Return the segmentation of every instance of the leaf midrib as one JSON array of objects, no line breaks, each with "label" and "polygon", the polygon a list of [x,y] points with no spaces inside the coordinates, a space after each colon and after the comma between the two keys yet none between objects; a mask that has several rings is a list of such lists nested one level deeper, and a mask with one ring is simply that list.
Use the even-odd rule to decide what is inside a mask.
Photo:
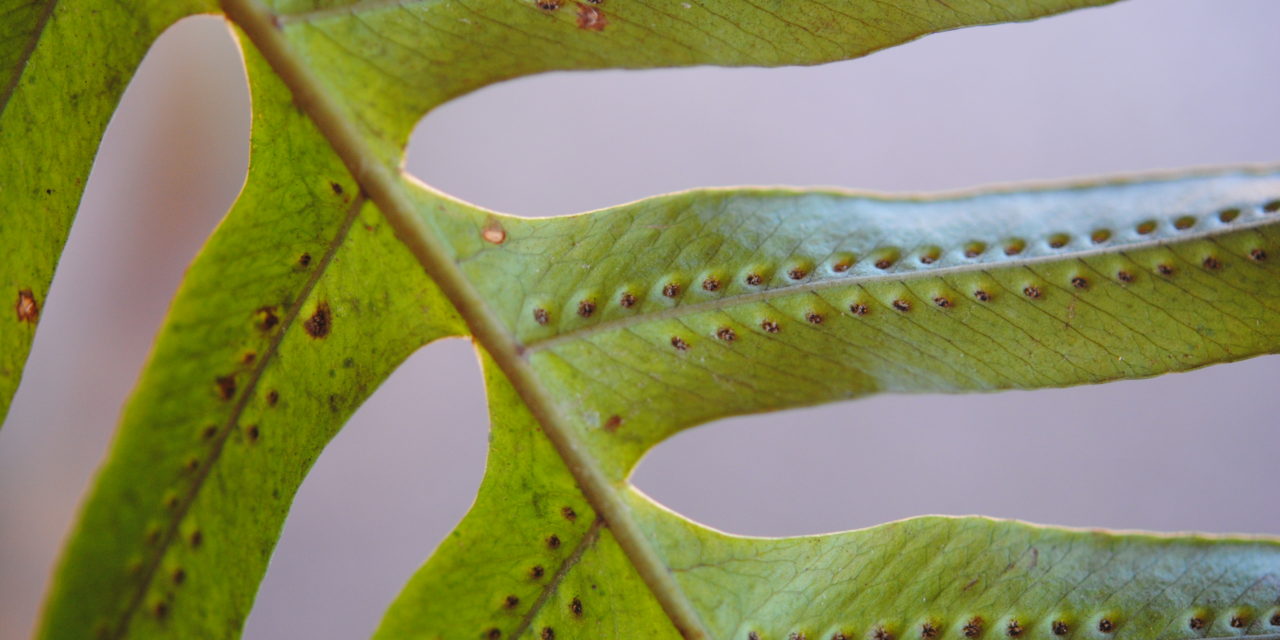
[{"label": "leaf midrib", "polygon": [[449,255],[448,247],[416,212],[399,171],[382,163],[361,134],[307,66],[293,52],[282,31],[277,17],[257,0],[219,0],[226,17],[242,29],[294,97],[295,104],[310,118],[363,190],[379,208],[398,237],[458,311],[477,342],[491,355],[538,422],[574,477],[585,498],[609,526],[615,540],[680,634],[691,640],[710,637],[698,614],[636,522],[615,486],[601,470],[539,380],[522,349]]},{"label": "leaf midrib", "polygon": [[1131,251],[1184,244],[1198,240],[1214,238],[1225,234],[1268,226],[1276,223],[1275,219],[1261,218],[1256,220],[1195,232],[1184,232],[1178,236],[1131,242],[1113,242],[1105,247],[1069,250],[1053,255],[1000,259],[948,266],[930,267],[905,272],[863,275],[840,275],[780,286],[761,291],[726,295],[719,298],[636,314],[581,327],[524,343],[526,353],[533,353],[554,348],[565,343],[587,338],[595,334],[623,329],[646,323],[687,316],[795,294],[888,281],[905,282],[918,279],[941,277],[955,274],[984,271],[995,268],[1013,268],[1083,259],[1101,255],[1122,254]]}]

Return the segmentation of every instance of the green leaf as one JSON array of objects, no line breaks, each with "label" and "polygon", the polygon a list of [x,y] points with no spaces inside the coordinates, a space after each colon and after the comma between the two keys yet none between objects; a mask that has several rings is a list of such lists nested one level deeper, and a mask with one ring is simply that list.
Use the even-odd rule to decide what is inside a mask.
[{"label": "green leaf", "polygon": [[136,392],[127,407],[114,446],[64,553],[44,618],[42,638],[238,637],[295,491],[318,454],[354,410],[398,364],[422,344],[463,330],[455,312],[400,244],[308,120],[293,107],[289,93],[251,50],[247,54],[255,112],[249,177],[243,193],[189,271],[168,316]]},{"label": "green leaf", "polygon": [[0,190],[5,202],[0,218],[0,246],[5,247],[6,258],[0,261],[0,300],[4,310],[0,317],[0,422],[4,419],[20,378],[60,252],[64,244],[103,130],[127,83],[152,41],[168,26],[185,15],[215,9],[214,0],[141,0],[127,4],[76,0],[10,0],[0,3],[0,149],[5,159],[5,170],[0,173]]}]

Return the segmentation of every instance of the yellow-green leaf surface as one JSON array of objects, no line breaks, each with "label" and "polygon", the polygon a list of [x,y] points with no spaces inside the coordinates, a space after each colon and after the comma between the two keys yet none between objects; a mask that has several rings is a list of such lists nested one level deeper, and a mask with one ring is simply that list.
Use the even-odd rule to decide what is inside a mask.
[{"label": "yellow-green leaf surface", "polygon": [[102,133],[127,83],[152,41],[168,26],[184,15],[217,9],[214,0],[150,0],[122,3],[81,0],[4,0],[0,2],[0,154],[4,159],[0,180],[0,243],[5,253],[0,262],[0,398],[0,421],[4,418],[21,375],[61,249],[64,244]]},{"label": "yellow-green leaf surface", "polygon": [[43,638],[206,638],[238,636],[297,487],[323,447],[352,412],[399,363],[422,344],[463,330],[454,311],[402,246],[304,115],[294,109],[288,92],[250,50],[249,65],[254,111],[249,178],[242,194],[186,276],[136,392],[125,411],[115,443],[65,551],[45,614]]}]

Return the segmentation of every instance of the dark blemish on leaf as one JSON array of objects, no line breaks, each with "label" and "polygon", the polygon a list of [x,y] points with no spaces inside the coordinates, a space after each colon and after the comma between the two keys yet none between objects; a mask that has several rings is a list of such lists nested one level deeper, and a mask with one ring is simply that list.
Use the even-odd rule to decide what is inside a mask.
[{"label": "dark blemish on leaf", "polygon": [[217,433],[217,429],[216,425],[209,425],[202,430],[201,434],[201,438],[205,440],[209,440],[213,438]]},{"label": "dark blemish on leaf", "polygon": [[620,295],[619,304],[624,308],[629,308],[635,305],[637,301],[636,297],[632,294],[628,292],[625,292]]},{"label": "dark blemish on leaf", "polygon": [[310,337],[317,339],[321,339],[327,336],[331,329],[331,313],[327,302],[320,302],[315,311],[303,324],[305,330]]},{"label": "dark blemish on leaf", "polygon": [[251,364],[255,361],[256,357],[256,352],[250,351],[244,354],[241,359],[242,363],[247,365]]},{"label": "dark blemish on leaf", "polygon": [[747,635],[748,640],[760,640],[759,634],[755,631],[749,631]]},{"label": "dark blemish on leaf", "polygon": [[965,624],[963,628],[963,635],[967,638],[975,638],[982,634],[983,626],[983,620],[979,617],[974,617]]},{"label": "dark blemish on leaf", "polygon": [[507,596],[504,600],[503,607],[507,609],[512,609],[519,605],[520,600],[518,596],[513,594]]},{"label": "dark blemish on leaf", "polygon": [[974,586],[979,582],[980,578],[974,578],[965,585],[962,589],[962,591],[966,591]]},{"label": "dark blemish on leaf", "polygon": [[309,253],[304,253],[299,257],[298,264],[304,268],[310,265],[311,257]]},{"label": "dark blemish on leaf", "polygon": [[580,599],[575,596],[571,601],[569,605],[570,612],[575,616],[581,616],[583,613],[583,607],[582,603]]},{"label": "dark blemish on leaf", "polygon": [[927,253],[919,256],[919,262],[923,264],[928,265],[932,264],[937,261],[939,256],[935,253]]},{"label": "dark blemish on leaf", "polygon": [[677,283],[669,283],[663,286],[662,294],[667,298],[675,298],[681,293],[681,286]]},{"label": "dark blemish on leaf", "polygon": [[794,280],[798,280],[802,279],[808,275],[807,269],[797,267],[788,271],[787,275],[790,279]]},{"label": "dark blemish on leaf", "polygon": [[1205,621],[1198,617],[1193,616],[1188,622],[1189,628],[1193,630],[1202,630],[1205,626]]},{"label": "dark blemish on leaf", "polygon": [[1274,213],[1280,210],[1280,200],[1274,200],[1265,204],[1263,207],[1264,212],[1269,213]]},{"label": "dark blemish on leaf", "polygon": [[584,4],[578,2],[577,17],[577,26],[581,29],[593,31],[603,31],[608,24],[605,14],[598,8]]},{"label": "dark blemish on leaf", "polygon": [[720,287],[720,281],[714,277],[708,277],[703,281],[701,286],[705,291],[712,292],[717,291]]},{"label": "dark blemish on leaf", "polygon": [[1042,298],[1042,291],[1037,287],[1033,285],[1029,285],[1023,288],[1023,292],[1028,298],[1037,299]]},{"label": "dark blemish on leaf", "polygon": [[550,627],[544,627],[541,631],[540,636],[541,640],[554,640],[555,636],[554,630]]},{"label": "dark blemish on leaf", "polygon": [[1194,226],[1196,222],[1196,218],[1192,216],[1182,216],[1175,220],[1174,225],[1175,229],[1180,230],[1185,230]]},{"label": "dark blemish on leaf", "polygon": [[1064,636],[1068,634],[1069,630],[1069,626],[1066,622],[1059,620],[1052,621],[1052,632],[1058,636]]},{"label": "dark blemish on leaf", "polygon": [[984,244],[975,242],[967,245],[964,251],[964,256],[971,259],[979,256],[984,252],[986,248]]},{"label": "dark blemish on leaf", "polygon": [[[1280,612],[1271,617],[1269,622],[1273,626],[1280,626]],[[1280,201],[1277,202],[1280,203]]]},{"label": "dark blemish on leaf", "polygon": [[1125,283],[1131,283],[1134,279],[1133,275],[1127,271],[1122,270],[1117,272],[1116,276],[1118,280]]},{"label": "dark blemish on leaf", "polygon": [[771,320],[762,320],[761,327],[766,333],[775,334],[780,331],[780,326],[775,322]]},{"label": "dark blemish on leaf", "polygon": [[546,325],[549,321],[549,313],[545,309],[539,308],[535,308],[532,313],[535,321],[540,325]]},{"label": "dark blemish on leaf", "polygon": [[1259,262],[1266,261],[1267,255],[1265,251],[1259,248],[1255,248],[1250,251],[1250,258],[1255,261]]},{"label": "dark blemish on leaf", "polygon": [[331,181],[330,184],[332,190],[334,194],[339,195],[343,195],[344,191],[343,187],[337,182]]},{"label": "dark blemish on leaf", "polygon": [[621,426],[623,419],[618,415],[612,415],[607,419],[603,425],[603,428],[610,433],[614,432]]},{"label": "dark blemish on leaf", "polygon": [[732,328],[726,327],[716,330],[716,337],[725,342],[732,342],[737,339],[736,333]]},{"label": "dark blemish on leaf", "polygon": [[184,569],[178,568],[172,572],[171,577],[172,582],[176,585],[180,585],[185,581],[186,575]]},{"label": "dark blemish on leaf", "polygon": [[1051,236],[1048,242],[1049,248],[1058,249],[1064,247],[1069,243],[1070,237],[1065,234],[1056,234]]},{"label": "dark blemish on leaf", "polygon": [[1111,231],[1104,229],[1094,231],[1091,235],[1091,241],[1095,244],[1100,244],[1108,241],[1111,237]]},{"label": "dark blemish on leaf", "polygon": [[938,635],[938,628],[932,623],[927,622],[923,624],[922,623],[920,637],[923,640],[934,640]]},{"label": "dark blemish on leaf", "polygon": [[1237,629],[1246,627],[1248,625],[1248,621],[1245,617],[1237,615],[1233,615],[1230,620],[1230,626]]},{"label": "dark blemish on leaf", "polygon": [[340,409],[338,396],[335,394],[330,394],[328,397],[328,405],[331,412],[337,413]]},{"label": "dark blemish on leaf", "polygon": [[562,4],[561,0],[538,0],[534,3],[538,8],[547,11],[553,11],[559,9]]},{"label": "dark blemish on leaf", "polygon": [[991,295],[984,290],[980,290],[975,291],[973,295],[978,301],[986,302],[991,300]]},{"label": "dark blemish on leaf", "polygon": [[169,604],[162,600],[155,603],[152,610],[156,618],[160,619],[164,619],[168,616],[169,610]]},{"label": "dark blemish on leaf", "polygon": [[1156,221],[1145,221],[1137,225],[1135,229],[1138,234],[1145,235],[1152,233],[1156,228]]},{"label": "dark blemish on leaf", "polygon": [[200,464],[200,460],[197,458],[189,458],[184,465],[184,470],[188,472],[194,472],[199,469]]},{"label": "dark blemish on leaf", "polygon": [[1115,625],[1110,619],[1106,618],[1102,618],[1098,624],[1098,630],[1103,633],[1110,633],[1114,631]]},{"label": "dark blemish on leaf", "polygon": [[497,640],[501,638],[502,634],[501,630],[497,628],[491,628],[486,632],[485,637],[491,640]]},{"label": "dark blemish on leaf", "polygon": [[481,231],[481,235],[484,240],[492,244],[499,245],[505,242],[507,235],[505,229],[497,219],[489,218]]},{"label": "dark blemish on leaf", "polygon": [[546,543],[547,547],[554,550],[559,548],[561,545],[561,541],[558,536],[553,534],[546,539]]},{"label": "dark blemish on leaf", "polygon": [[1213,256],[1209,256],[1203,259],[1202,265],[1205,269],[1214,270],[1222,269],[1222,264],[1220,260]]},{"label": "dark blemish on leaf", "polygon": [[761,284],[763,280],[762,276],[756,273],[752,273],[745,276],[745,281],[747,285],[753,286],[757,286]]},{"label": "dark blemish on leaf", "polygon": [[245,432],[246,436],[250,442],[255,442],[259,439],[260,433],[258,425],[251,425],[247,427]]},{"label": "dark blemish on leaf", "polygon": [[19,291],[15,310],[18,321],[33,324],[37,323],[39,318],[39,306],[31,290],[29,289],[24,289]]},{"label": "dark blemish on leaf", "polygon": [[892,302],[892,306],[898,311],[905,312],[910,311],[911,305],[909,301],[902,299],[896,299]]},{"label": "dark blemish on leaf", "polygon": [[943,308],[950,308],[952,305],[952,301],[948,298],[944,296],[936,296],[933,300],[938,307]]},{"label": "dark blemish on leaf", "polygon": [[144,537],[144,541],[146,545],[151,546],[155,545],[159,541],[161,533],[159,527],[155,526],[148,527],[148,529]]},{"label": "dark blemish on leaf", "polygon": [[881,258],[874,263],[875,267],[882,270],[885,270],[891,267],[894,263],[893,259],[887,258]]},{"label": "dark blemish on leaf", "polygon": [[278,403],[279,396],[278,392],[275,390],[270,390],[266,397],[267,404],[270,406],[274,406]]},{"label": "dark blemish on leaf", "polygon": [[684,340],[677,336],[673,336],[670,341],[672,346],[679,351],[687,351],[689,348],[689,346]]},{"label": "dark blemish on leaf", "polygon": [[1005,256],[1011,256],[1020,254],[1025,247],[1025,243],[1020,240],[1015,240],[1006,245],[1004,249]]},{"label": "dark blemish on leaf", "polygon": [[594,302],[589,300],[584,300],[579,302],[577,310],[578,315],[584,318],[588,318],[594,313],[596,306]]},{"label": "dark blemish on leaf", "polygon": [[200,547],[203,541],[203,536],[201,531],[197,529],[190,534],[189,541],[190,545],[194,548]]},{"label": "dark blemish on leaf", "polygon": [[1165,264],[1161,263],[1156,266],[1156,271],[1162,275],[1168,276],[1173,274],[1174,270],[1172,266]]},{"label": "dark blemish on leaf", "polygon": [[822,324],[824,320],[824,316],[817,312],[809,311],[811,312],[806,313],[805,318],[809,323],[817,325],[818,324]]},{"label": "dark blemish on leaf", "polygon": [[1009,637],[1017,637],[1021,635],[1023,631],[1023,628],[1017,620],[1010,620],[1006,627],[1006,632]]},{"label": "dark blemish on leaf", "polygon": [[832,270],[837,273],[842,273],[848,270],[852,266],[852,262],[848,260],[842,260],[837,262],[832,265]]},{"label": "dark blemish on leaf", "polygon": [[807,640],[806,635],[802,632],[793,632],[788,636],[788,640]]},{"label": "dark blemish on leaf", "polygon": [[216,378],[215,382],[217,387],[219,397],[224,400],[230,400],[235,394],[237,386],[234,376],[221,376]]},{"label": "dark blemish on leaf", "polygon": [[837,632],[833,634],[830,640],[849,640],[845,634],[841,632]]},{"label": "dark blemish on leaf", "polygon": [[258,325],[261,330],[268,331],[275,327],[280,322],[275,312],[275,307],[266,306],[258,309],[257,314],[259,318]]},{"label": "dark blemish on leaf", "polygon": [[530,569],[530,577],[536,580],[542,578],[545,572],[543,567],[539,565],[536,565]]},{"label": "dark blemish on leaf", "polygon": [[574,509],[570,506],[566,506],[561,509],[561,515],[567,520],[572,522],[576,520],[577,515]]},{"label": "dark blemish on leaf", "polygon": [[1088,282],[1084,277],[1080,276],[1076,276],[1071,278],[1071,283],[1075,288],[1080,289],[1084,289],[1088,287]]},{"label": "dark blemish on leaf", "polygon": [[169,510],[173,510],[177,508],[179,504],[179,499],[177,495],[171,495],[165,498],[164,504],[165,508]]},{"label": "dark blemish on leaf", "polygon": [[873,640],[894,640],[893,634],[881,626],[877,626],[873,631]]},{"label": "dark blemish on leaf", "polygon": [[1219,213],[1219,217],[1220,221],[1227,223],[1231,222],[1238,218],[1241,212],[1239,208],[1230,208],[1224,210]]},{"label": "dark blemish on leaf", "polygon": [[856,316],[864,316],[868,314],[870,310],[867,304],[860,303],[852,303],[849,308],[851,313]]}]

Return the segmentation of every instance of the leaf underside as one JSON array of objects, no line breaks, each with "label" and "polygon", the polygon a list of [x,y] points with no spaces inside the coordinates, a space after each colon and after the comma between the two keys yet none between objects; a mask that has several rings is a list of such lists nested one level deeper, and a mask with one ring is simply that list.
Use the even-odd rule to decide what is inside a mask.
[{"label": "leaf underside", "polygon": [[[429,108],[488,83],[547,70],[676,66],[814,64],[857,56],[943,29],[1039,17],[1108,1],[1023,3],[858,1],[637,3],[610,1],[223,0],[244,44],[254,109],[250,170],[244,190],[187,275],[61,563],[40,634],[48,638],[237,637],[295,491],[313,460],[354,409],[411,351],[439,337],[473,334],[482,354],[493,422],[489,467],[474,508],[389,608],[378,637],[505,638],[977,638],[1171,639],[1280,634],[1280,558],[1276,541],[1074,531],[978,518],[920,518],[842,534],[769,540],[736,537],[703,528],[649,501],[626,481],[647,448],[680,430],[717,418],[894,391],[976,391],[1068,385],[1153,375],[1274,352],[1280,342],[1280,170],[1259,168],[927,197],[774,189],[717,189],[667,195],[580,216],[527,221],[463,204],[397,173],[408,131]],[[95,0],[13,1],[5,5],[0,70],[13,79],[0,97],[0,147],[21,160],[0,177],[7,204],[0,242],[27,249],[0,265],[0,279],[17,301],[0,334],[0,413],[8,405],[101,128],[149,41],[180,16],[219,8],[203,1],[120,4]],[[83,56],[85,33],[112,36]]]}]

